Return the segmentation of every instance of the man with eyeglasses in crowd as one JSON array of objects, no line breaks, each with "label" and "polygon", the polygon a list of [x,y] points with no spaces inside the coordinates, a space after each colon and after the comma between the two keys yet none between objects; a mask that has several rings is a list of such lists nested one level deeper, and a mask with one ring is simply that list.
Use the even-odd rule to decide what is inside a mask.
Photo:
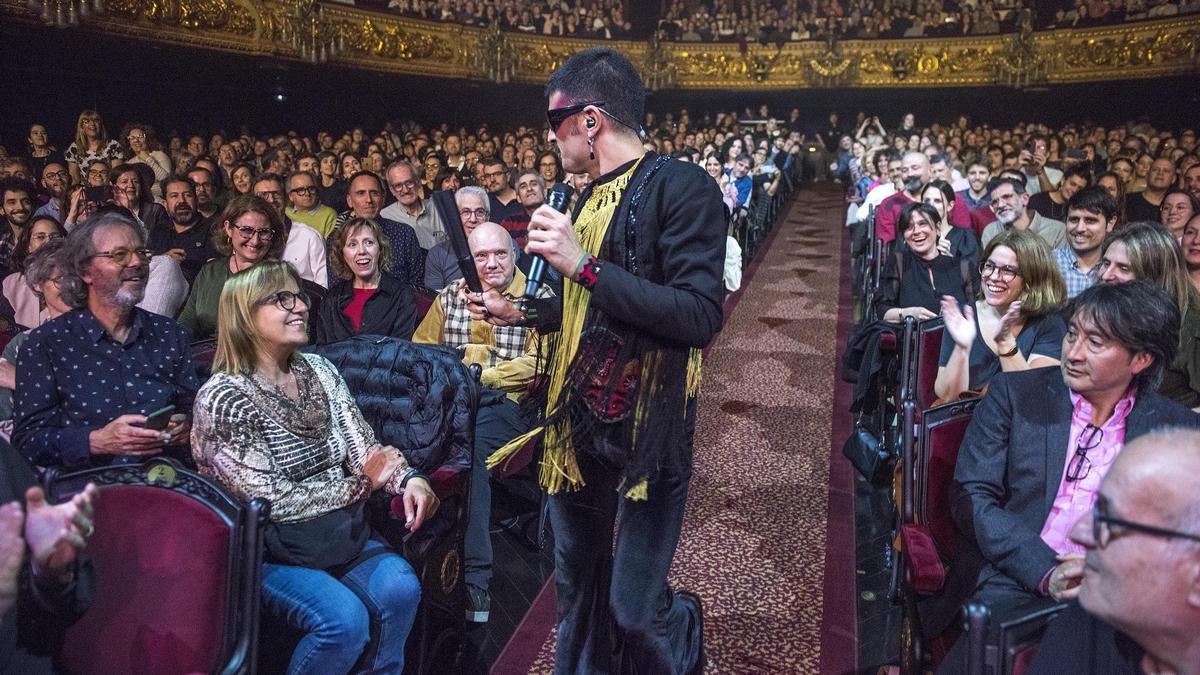
[{"label": "man with eyeglasses in crowd", "polygon": [[1028,675],[1057,675],[1061,673],[1085,673],[1115,675],[1143,675],[1147,673],[1200,674],[1200,546],[1200,493],[1189,478],[1200,474],[1200,433],[1190,429],[1166,429],[1142,436],[1128,445],[1121,453],[1102,482],[1090,513],[1083,515],[1071,529],[1071,541],[1085,551],[1085,567],[1077,601],[1054,619],[1043,637]]},{"label": "man with eyeglasses in crowd", "polygon": [[[1093,285],[1073,300],[1066,310],[1068,329],[1062,342],[1061,367],[1002,373],[991,380],[987,393],[976,409],[960,448],[950,493],[954,521],[966,540],[946,587],[952,591],[924,616],[929,634],[939,634],[956,615],[963,590],[988,606],[997,616],[1042,596],[1064,602],[1076,598],[1084,571],[1083,549],[1069,538],[1072,526],[1093,507],[1100,484],[1125,444],[1164,425],[1200,428],[1200,416],[1156,393],[1163,373],[1177,352],[1181,314],[1165,290],[1145,282]],[[938,673],[965,672],[965,645],[959,639]]]},{"label": "man with eyeglasses in crowd", "polygon": [[[360,171],[350,177],[346,201],[349,210],[339,213],[334,230],[340,227],[352,217],[359,217],[375,221],[389,240],[392,250],[392,266],[388,273],[405,283],[418,287],[424,283],[425,265],[425,251],[421,247],[413,227],[386,217],[381,214],[385,195],[383,179],[369,171]],[[335,235],[331,234],[326,240],[327,253],[331,245]],[[336,283],[336,279],[330,278],[328,286]]]},{"label": "man with eyeglasses in crowd", "polygon": [[47,201],[34,211],[33,217],[50,216],[61,224],[67,211],[67,200],[69,181],[69,173],[65,164],[57,161],[51,161],[46,163],[42,170],[41,177],[41,186]]},{"label": "man with eyeglasses in crowd", "polygon": [[315,174],[302,169],[292,173],[288,178],[288,200],[290,204],[285,210],[285,214],[291,221],[302,223],[317,232],[323,240],[331,234],[336,223],[337,213],[331,208],[320,203],[318,196],[318,184]]},{"label": "man with eyeglasses in crowd", "polygon": [[[71,230],[60,253],[60,297],[74,309],[33,330],[19,352],[14,393],[13,445],[35,466],[75,469],[119,463],[135,463],[168,449],[173,456],[189,463],[188,438],[192,405],[198,384],[186,331],[174,320],[137,308],[145,293],[152,253],[144,244],[139,226],[127,216],[104,210]],[[165,429],[146,429],[147,415],[174,406]]]},{"label": "man with eyeglasses in crowd", "polygon": [[[450,240],[447,238],[430,249],[426,257],[423,283],[424,287],[435,292],[440,291],[463,276]],[[455,192],[455,200],[463,226],[464,233],[469,237],[476,227],[490,220],[491,206],[487,194],[483,188],[476,186],[466,186]]]},{"label": "man with eyeglasses in crowd", "polygon": [[494,157],[481,160],[481,174],[485,187],[489,194],[491,217],[497,222],[512,214],[518,214],[523,211],[518,200],[516,190],[511,186],[509,169],[502,160]]},{"label": "man with eyeglasses in crowd", "polygon": [[1026,192],[1026,185],[1022,181],[1002,175],[988,182],[988,191],[991,198],[990,210],[997,218],[984,228],[981,235],[981,246],[985,247],[998,234],[1008,228],[1025,229],[1039,235],[1052,250],[1066,242],[1066,225],[1061,221],[1046,218],[1036,211],[1031,212],[1028,208],[1029,196]]},{"label": "man with eyeglasses in crowd", "polygon": [[324,239],[312,228],[300,222],[293,222],[286,213],[284,191],[284,180],[281,176],[271,173],[264,173],[256,178],[252,185],[252,193],[272,206],[278,212],[286,234],[286,241],[280,259],[292,264],[301,279],[326,289],[331,274],[327,262],[327,253]]},{"label": "man with eyeglasses in crowd", "polygon": [[439,215],[429,198],[421,198],[420,185],[416,171],[407,160],[399,160],[388,166],[385,173],[389,189],[397,201],[381,210],[380,216],[407,225],[413,229],[421,248],[428,251],[445,240],[447,236]]}]

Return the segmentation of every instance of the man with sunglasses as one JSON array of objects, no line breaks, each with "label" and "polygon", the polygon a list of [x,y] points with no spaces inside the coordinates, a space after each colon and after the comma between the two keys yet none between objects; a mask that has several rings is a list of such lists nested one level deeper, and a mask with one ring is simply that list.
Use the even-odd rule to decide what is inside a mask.
[{"label": "man with sunglasses", "polygon": [[[1082,547],[1068,536],[1074,524],[1093,507],[1102,480],[1126,443],[1165,425],[1200,429],[1200,416],[1156,393],[1163,373],[1177,352],[1180,314],[1165,290],[1143,281],[1120,284],[1091,286],[1071,302],[1066,311],[1068,330],[1063,340],[1061,366],[1002,374],[992,379],[966,433],[957,459],[951,494],[953,517],[968,543],[960,551],[948,589],[962,584],[998,616],[1040,596],[1064,602],[1078,596],[1085,566]],[[962,672],[965,654],[961,639],[938,672]],[[926,634],[937,635],[945,624],[930,627]]]},{"label": "man with sunglasses", "polygon": [[627,672],[693,673],[704,669],[701,601],[695,594],[673,591],[665,581],[681,531],[690,475],[701,352],[722,326],[725,208],[718,185],[699,166],[646,151],[643,146],[644,86],[631,62],[612,49],[594,48],[574,54],[557,69],[547,85],[549,137],[557,146],[566,172],[588,174],[592,182],[578,198],[573,214],[563,214],[544,204],[531,214],[526,252],[543,257],[564,279],[561,324],[548,365],[547,403],[543,424],[498,450],[488,461],[495,466],[532,438],[543,438],[542,483],[549,493],[548,510],[554,528],[558,608],[556,673]]},{"label": "man with sunglasses", "polygon": [[[60,297],[74,309],[33,330],[21,349],[17,363],[12,444],[36,466],[75,469],[119,463],[136,463],[165,451],[190,464],[188,441],[192,404],[198,385],[186,331],[175,320],[139,308],[150,274],[151,251],[143,243],[140,227],[126,215],[103,211],[72,230],[60,252]],[[166,426],[147,427],[148,415],[165,410]]]},{"label": "man with sunglasses", "polygon": [[1186,478],[1200,474],[1200,434],[1193,430],[1167,429],[1140,437],[1122,451],[1101,484],[1095,504],[1073,526],[1070,539],[1085,550],[1085,567],[1078,600],[1052,622],[1041,642],[1029,675],[1069,673],[1119,674],[1178,673],[1182,675],[1200,673],[1200,576],[1200,495]]}]

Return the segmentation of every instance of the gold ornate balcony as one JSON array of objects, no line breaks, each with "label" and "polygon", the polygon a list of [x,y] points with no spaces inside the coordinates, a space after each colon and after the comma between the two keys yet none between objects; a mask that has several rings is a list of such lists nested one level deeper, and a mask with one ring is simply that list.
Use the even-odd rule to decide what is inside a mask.
[{"label": "gold ornate balcony", "polygon": [[[736,44],[600,41],[546,37],[410,19],[331,3],[314,4],[311,0],[106,0],[104,14],[94,15],[77,30],[96,31],[173,44],[289,59],[315,60],[313,48],[328,45],[329,61],[348,66],[398,73],[540,84],[570,53],[599,44],[617,47],[643,68],[654,88],[723,89],[784,89],[822,87],[924,87],[1050,84],[1170,76],[1200,72],[1200,15],[1092,29],[1033,32],[978,37],[787,43],[783,47],[751,45],[743,52]],[[42,23],[42,14],[25,0],[0,0],[0,18],[33,24]],[[299,16],[303,19],[302,39],[297,38]]]}]

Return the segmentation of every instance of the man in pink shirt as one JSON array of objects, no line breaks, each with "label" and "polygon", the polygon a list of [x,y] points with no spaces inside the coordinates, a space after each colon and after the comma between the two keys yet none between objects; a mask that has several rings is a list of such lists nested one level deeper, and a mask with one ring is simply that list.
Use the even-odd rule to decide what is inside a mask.
[{"label": "man in pink shirt", "polygon": [[[1200,416],[1156,393],[1163,371],[1177,352],[1180,316],[1177,307],[1163,289],[1142,281],[1092,287],[1080,294],[1067,309],[1068,331],[1063,341],[1060,367],[1005,373],[993,379],[965,435],[956,464],[952,500],[953,516],[967,543],[952,569],[957,583],[946,582],[948,588],[959,587],[1000,614],[1039,596],[1064,601],[1076,597],[1084,569],[1082,550],[1067,537],[1073,524],[1091,510],[1100,482],[1126,442],[1164,426],[1200,428]],[[938,672],[962,672],[963,646],[958,643]]]}]

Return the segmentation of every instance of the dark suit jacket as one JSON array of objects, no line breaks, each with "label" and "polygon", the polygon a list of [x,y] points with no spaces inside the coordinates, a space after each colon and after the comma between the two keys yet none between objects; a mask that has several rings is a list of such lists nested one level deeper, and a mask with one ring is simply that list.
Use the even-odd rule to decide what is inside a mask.
[{"label": "dark suit jacket", "polygon": [[[1071,418],[1074,410],[1059,368],[1044,368],[1035,370],[1002,374],[991,381],[988,393],[976,409],[962,445],[955,468],[954,517],[960,531],[977,545],[977,552],[965,551],[961,570],[977,569],[976,588],[1001,573],[1034,593],[1045,574],[1057,564],[1055,552],[1039,537],[1056,496],[1067,459]],[[1125,443],[1161,427],[1200,427],[1200,416],[1156,393],[1140,393],[1126,420]],[[972,553],[981,554],[982,559],[970,560]]]}]

